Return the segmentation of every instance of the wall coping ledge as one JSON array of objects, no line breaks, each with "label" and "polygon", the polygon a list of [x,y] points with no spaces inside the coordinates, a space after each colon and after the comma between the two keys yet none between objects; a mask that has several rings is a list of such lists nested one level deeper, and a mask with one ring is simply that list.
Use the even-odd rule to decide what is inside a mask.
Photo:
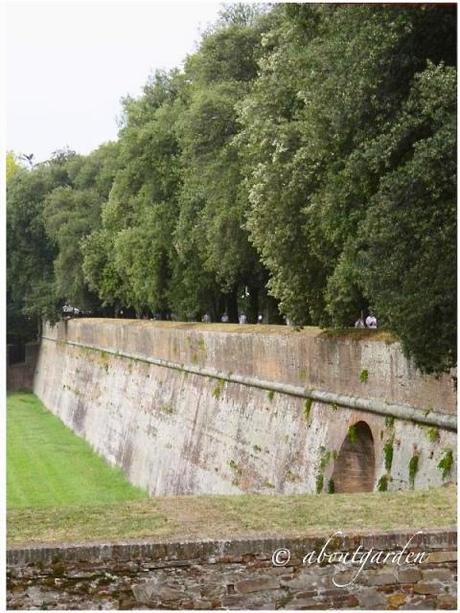
[{"label": "wall coping ledge", "polygon": [[[207,558],[221,559],[230,556],[241,556],[249,554],[258,554],[269,559],[273,552],[280,547],[288,548],[293,554],[304,555],[311,551],[319,551],[329,537],[333,537],[335,531],[302,537],[274,537],[252,536],[230,539],[153,540],[149,539],[111,542],[46,544],[19,548],[8,548],[7,553],[7,566],[18,567],[39,563],[50,563],[65,561],[101,561],[109,559],[125,560],[148,559],[153,561],[166,560],[174,561]],[[355,550],[359,544],[367,550],[372,548],[376,550],[399,550],[412,538],[409,549],[420,549],[425,546],[430,549],[457,550],[457,531],[456,527],[425,530],[407,529],[384,531],[355,531],[343,532],[343,536],[334,538],[332,550]]]},{"label": "wall coping ledge", "polygon": [[457,428],[457,419],[456,415],[429,409],[425,411],[407,404],[389,402],[376,398],[342,394],[314,388],[273,381],[262,380],[257,377],[219,371],[213,368],[175,362],[161,358],[153,358],[142,354],[130,353],[103,347],[96,344],[67,340],[60,340],[43,335],[42,340],[59,344],[64,343],[70,346],[112,355],[117,358],[123,358],[143,362],[157,366],[224,381],[308,399],[318,402],[340,406],[397,418],[427,425],[439,427],[456,432]]}]

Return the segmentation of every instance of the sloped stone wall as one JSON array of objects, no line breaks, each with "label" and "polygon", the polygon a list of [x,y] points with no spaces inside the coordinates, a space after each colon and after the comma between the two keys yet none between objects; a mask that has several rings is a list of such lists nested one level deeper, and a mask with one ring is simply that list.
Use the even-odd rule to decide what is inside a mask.
[{"label": "sloped stone wall", "polygon": [[[376,400],[386,408],[387,402],[408,405],[421,420],[434,413],[454,420],[455,389],[452,377],[424,377],[404,358],[398,344],[371,333],[334,339],[315,328],[297,332],[282,326],[214,326],[95,319],[73,320],[44,330],[33,390],[46,406],[112,464],[122,467],[130,481],[156,495],[253,492],[290,494],[333,490],[333,472],[340,450],[356,423],[364,421],[372,434],[375,459],[374,473],[365,477],[374,487],[396,488],[437,486],[455,477],[456,433],[447,429],[327,402],[312,401],[288,391],[314,388],[352,398]],[[448,452],[451,456],[450,470],[443,472],[438,465]],[[409,469],[414,455],[418,458],[415,473]]]}]

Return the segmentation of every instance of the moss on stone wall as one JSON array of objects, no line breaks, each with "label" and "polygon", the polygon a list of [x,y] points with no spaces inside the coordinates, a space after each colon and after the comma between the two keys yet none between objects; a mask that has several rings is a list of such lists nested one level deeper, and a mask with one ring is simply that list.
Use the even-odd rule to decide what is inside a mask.
[{"label": "moss on stone wall", "polygon": [[452,449],[445,449],[437,468],[441,471],[443,480],[445,480],[451,473],[454,461],[453,458],[453,453]]}]

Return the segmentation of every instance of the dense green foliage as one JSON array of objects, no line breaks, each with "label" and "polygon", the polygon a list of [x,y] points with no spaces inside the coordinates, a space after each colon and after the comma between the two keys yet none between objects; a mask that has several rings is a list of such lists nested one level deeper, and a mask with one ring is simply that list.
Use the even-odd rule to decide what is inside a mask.
[{"label": "dense green foliage", "polygon": [[21,166],[17,159],[15,155],[11,150],[6,153],[6,180],[7,182],[20,170]]},{"label": "dense green foliage", "polygon": [[421,6],[288,4],[262,9],[239,5],[227,7],[215,27],[205,33],[198,50],[187,58],[183,70],[156,73],[145,85],[142,97],[123,101],[123,118],[117,142],[105,145],[86,157],[66,152],[31,170],[15,169],[8,183],[8,276],[10,329],[19,318],[48,316],[66,300],[84,309],[148,313],[194,320],[209,312],[214,322],[225,310],[233,322],[243,310],[251,322],[263,311],[266,323],[284,316],[296,325],[352,326],[361,311],[373,307],[381,325],[398,334],[405,350],[425,372],[441,372],[456,364],[456,9]]}]

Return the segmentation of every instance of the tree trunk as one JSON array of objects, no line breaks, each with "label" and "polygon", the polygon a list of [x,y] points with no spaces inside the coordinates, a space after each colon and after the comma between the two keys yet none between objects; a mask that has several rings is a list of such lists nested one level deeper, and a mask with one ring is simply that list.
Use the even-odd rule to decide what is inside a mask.
[{"label": "tree trunk", "polygon": [[271,296],[267,294],[266,311],[266,319],[265,323],[276,324],[283,324],[285,323],[278,309],[278,302]]},{"label": "tree trunk", "polygon": [[238,314],[237,291],[237,287],[232,292],[227,295],[227,313],[229,317],[229,322],[234,323],[238,323]]},{"label": "tree trunk", "polygon": [[257,323],[257,319],[259,312],[259,292],[257,286],[249,286],[249,292],[248,311],[247,315],[248,319],[248,323]]}]

